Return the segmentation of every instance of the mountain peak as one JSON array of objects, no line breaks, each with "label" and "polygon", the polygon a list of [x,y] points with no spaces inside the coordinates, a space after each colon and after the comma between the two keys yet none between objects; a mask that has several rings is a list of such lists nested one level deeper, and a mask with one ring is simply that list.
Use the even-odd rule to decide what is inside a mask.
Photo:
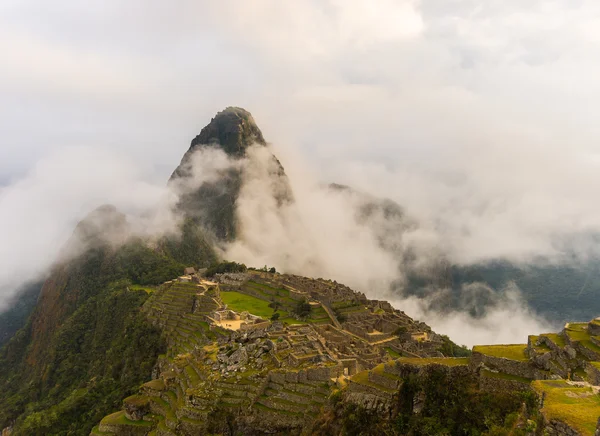
[{"label": "mountain peak", "polygon": [[220,147],[229,155],[238,157],[244,155],[246,149],[255,143],[265,145],[267,144],[262,134],[250,112],[242,108],[236,107],[228,107],[222,111],[218,112],[208,125],[201,130],[200,134],[195,137],[191,142],[190,151],[199,146],[207,145]]}]

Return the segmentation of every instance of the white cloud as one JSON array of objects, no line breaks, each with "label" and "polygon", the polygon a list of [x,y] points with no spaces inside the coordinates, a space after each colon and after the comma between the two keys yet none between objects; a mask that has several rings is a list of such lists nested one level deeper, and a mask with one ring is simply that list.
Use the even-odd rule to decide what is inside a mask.
[{"label": "white cloud", "polygon": [[0,261],[0,308],[22,283],[35,280],[47,272],[48,268],[56,261],[63,246],[72,233],[77,223],[92,210],[104,204],[112,204],[135,219],[131,221],[134,231],[144,234],[154,234],[173,230],[176,221],[169,211],[176,199],[165,187],[147,183],[138,166],[124,156],[88,148],[67,148],[37,162],[30,172],[10,185],[0,189]]}]

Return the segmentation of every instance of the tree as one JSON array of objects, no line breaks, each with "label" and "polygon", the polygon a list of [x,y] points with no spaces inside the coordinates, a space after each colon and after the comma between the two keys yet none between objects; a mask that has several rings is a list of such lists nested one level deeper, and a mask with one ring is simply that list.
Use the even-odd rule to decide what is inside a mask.
[{"label": "tree", "polygon": [[275,274],[277,272],[275,267],[271,267],[269,270],[269,272]]},{"label": "tree", "polygon": [[269,303],[268,307],[272,308],[275,311],[279,310],[282,306],[280,302],[276,301],[271,301],[273,302]]},{"label": "tree", "polygon": [[275,312],[271,317],[271,321],[275,321],[279,320],[280,316],[280,313],[279,312]]},{"label": "tree", "polygon": [[206,272],[206,276],[209,277],[213,276],[216,274],[229,273],[246,272],[247,268],[245,264],[241,264],[234,262],[229,262],[225,261],[220,263],[212,265]]},{"label": "tree", "polygon": [[401,338],[408,330],[406,326],[400,326],[394,331],[394,335],[397,336]]},{"label": "tree", "polygon": [[305,300],[303,301],[299,301],[295,308],[293,309],[293,313],[295,314],[300,318],[305,318],[309,316],[311,312],[311,305]]}]

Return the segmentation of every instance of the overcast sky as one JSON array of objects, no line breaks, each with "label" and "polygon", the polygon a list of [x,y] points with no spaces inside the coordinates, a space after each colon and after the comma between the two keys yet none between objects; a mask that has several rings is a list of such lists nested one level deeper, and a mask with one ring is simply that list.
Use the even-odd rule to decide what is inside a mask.
[{"label": "overcast sky", "polygon": [[59,147],[82,145],[117,149],[158,170],[157,177],[165,178],[188,146],[190,140],[215,112],[228,105],[242,105],[252,112],[270,141],[292,147],[316,165],[327,168],[331,160],[356,159],[402,166],[405,162],[437,164],[468,147],[511,147],[515,144],[495,143],[497,138],[536,141],[531,147],[557,148],[597,159],[599,130],[596,109],[600,95],[600,3],[593,1],[574,0],[490,1],[463,0],[381,1],[324,0],[283,2],[277,0],[225,1],[52,1],[3,0],[0,5],[0,80],[1,116],[0,181],[10,179],[32,167],[37,160]]},{"label": "overcast sky", "polygon": [[323,181],[336,181],[397,200],[421,221],[433,223],[457,260],[467,262],[503,256],[518,260],[554,252],[553,235],[600,230],[600,125],[597,121],[600,91],[600,2],[580,0],[365,0],[279,0],[159,1],[147,0],[51,1],[3,0],[0,4],[0,179],[0,255],[6,276],[31,261],[34,250],[44,266],[78,219],[97,203],[108,202],[143,209],[153,201],[191,141],[216,112],[231,104],[249,109],[286,168],[293,173],[299,161]]}]

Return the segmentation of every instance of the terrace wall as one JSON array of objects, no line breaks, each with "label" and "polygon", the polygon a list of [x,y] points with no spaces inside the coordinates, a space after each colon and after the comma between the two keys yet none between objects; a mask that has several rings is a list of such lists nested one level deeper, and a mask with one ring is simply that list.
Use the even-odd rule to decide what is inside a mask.
[{"label": "terrace wall", "polygon": [[520,361],[499,357],[490,356],[477,352],[473,352],[470,362],[470,367],[472,371],[476,371],[482,364],[490,368],[506,374],[517,376],[530,379],[548,379],[548,374],[532,365],[529,361]]}]

